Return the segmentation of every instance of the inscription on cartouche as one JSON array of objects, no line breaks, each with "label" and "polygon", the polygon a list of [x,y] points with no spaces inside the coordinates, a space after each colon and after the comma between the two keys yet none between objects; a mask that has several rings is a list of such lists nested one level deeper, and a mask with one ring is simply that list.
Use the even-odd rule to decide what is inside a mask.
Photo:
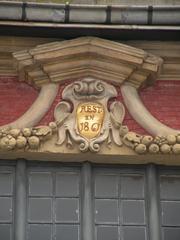
[{"label": "inscription on cartouche", "polygon": [[84,137],[88,139],[91,139],[97,137],[100,133],[103,124],[104,116],[105,112],[102,104],[94,102],[87,102],[85,103],[80,103],[77,108],[77,125],[79,134]]}]

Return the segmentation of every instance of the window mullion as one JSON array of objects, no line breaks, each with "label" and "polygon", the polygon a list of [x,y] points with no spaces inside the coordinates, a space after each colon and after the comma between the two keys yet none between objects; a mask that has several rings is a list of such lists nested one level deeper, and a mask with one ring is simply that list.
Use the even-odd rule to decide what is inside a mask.
[{"label": "window mullion", "polygon": [[92,171],[90,163],[87,162],[83,164],[82,171],[82,181],[83,185],[82,194],[82,233],[82,239],[85,240],[93,240],[94,236],[93,229],[94,229],[93,218],[93,203],[92,184]]},{"label": "window mullion", "polygon": [[27,206],[26,202],[27,196],[27,186],[26,181],[27,183],[26,161],[24,160],[19,160],[17,161],[16,170],[15,191],[15,220],[15,240],[25,240],[26,238],[26,218]]},{"label": "window mullion", "polygon": [[153,164],[151,164],[147,166],[147,190],[148,204],[148,208],[149,226],[149,230],[150,240],[160,240],[161,238],[160,222],[159,209],[159,205],[158,180],[158,175],[156,166]]}]

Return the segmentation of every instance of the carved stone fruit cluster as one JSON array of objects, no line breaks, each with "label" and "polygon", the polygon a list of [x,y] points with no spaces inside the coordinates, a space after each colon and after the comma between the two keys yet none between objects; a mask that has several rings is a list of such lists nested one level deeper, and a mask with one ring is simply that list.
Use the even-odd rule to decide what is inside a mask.
[{"label": "carved stone fruit cluster", "polygon": [[[40,147],[41,143],[51,138],[52,135],[57,132],[58,128],[58,123],[54,122],[50,122],[47,126],[40,126],[31,128],[15,129],[0,129],[0,150],[4,151],[17,150],[27,150],[29,149],[36,150]],[[180,133],[176,135],[160,136],[153,137],[149,135],[145,135],[145,136],[138,134],[134,132],[129,132],[127,126],[122,126],[120,133],[122,138],[122,142],[127,146],[133,149],[136,153],[140,154],[144,154],[148,153],[152,154],[156,154],[160,153],[165,154],[180,154]]]},{"label": "carved stone fruit cluster", "polygon": [[15,129],[0,129],[0,150],[9,151],[7,150],[22,149],[38,149],[40,146],[41,142],[48,140],[52,135],[53,133],[57,131],[57,126],[55,122],[50,122],[48,126],[40,126],[31,128]]},{"label": "carved stone fruit cluster", "polygon": [[180,154],[180,133],[176,135],[158,136],[154,137],[154,138],[151,136],[144,136],[137,134],[133,132],[129,132],[124,136],[123,140],[124,144],[130,147],[135,150],[136,153],[141,154],[149,153],[154,154],[162,153],[165,154],[169,154],[173,153],[176,154]]}]

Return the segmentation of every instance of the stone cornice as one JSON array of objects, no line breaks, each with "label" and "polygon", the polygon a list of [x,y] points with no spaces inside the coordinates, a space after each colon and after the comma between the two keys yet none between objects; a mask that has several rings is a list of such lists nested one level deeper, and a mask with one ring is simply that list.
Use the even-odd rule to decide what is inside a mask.
[{"label": "stone cornice", "polygon": [[162,59],[158,57],[148,53],[143,50],[132,47],[119,43],[93,37],[84,37],[66,41],[56,42],[40,45],[32,49],[15,52],[13,55],[16,60],[16,64],[20,80],[25,81],[38,87],[40,87],[44,84],[49,82],[58,83],[71,79],[75,79],[87,77],[93,77],[98,79],[110,81],[117,85],[121,85],[122,83],[127,82],[131,85],[137,88],[147,85],[152,84],[156,79],[162,64]]}]

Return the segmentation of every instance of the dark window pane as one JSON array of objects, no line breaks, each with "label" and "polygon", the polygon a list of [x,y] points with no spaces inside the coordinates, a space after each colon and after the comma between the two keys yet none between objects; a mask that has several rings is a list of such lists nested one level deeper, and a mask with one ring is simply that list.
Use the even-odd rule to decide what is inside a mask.
[{"label": "dark window pane", "polygon": [[127,176],[122,176],[121,179],[121,197],[124,198],[143,198],[144,196],[144,177],[141,175],[135,175],[129,176],[129,175]]},{"label": "dark window pane", "polygon": [[98,197],[109,198],[114,197],[118,197],[118,176],[114,175],[97,175],[95,178],[95,196]]},{"label": "dark window pane", "polygon": [[12,218],[12,202],[11,198],[0,198],[0,221],[3,222],[1,221],[6,222],[11,222]]},{"label": "dark window pane", "polygon": [[163,240],[179,240],[180,238],[180,228],[163,228]]},{"label": "dark window pane", "polygon": [[146,231],[145,228],[141,227],[123,227],[123,240],[145,240],[147,239],[146,235]]},{"label": "dark window pane", "polygon": [[0,195],[12,195],[13,191],[13,175],[10,173],[0,173]]},{"label": "dark window pane", "polygon": [[78,226],[68,225],[56,225],[56,240],[78,240],[79,238],[79,231]]},{"label": "dark window pane", "polygon": [[161,198],[169,200],[174,199],[180,199],[180,176],[162,176],[161,179],[161,188],[160,186],[161,194]]},{"label": "dark window pane", "polygon": [[39,196],[47,196],[52,195],[52,177],[51,173],[46,173],[48,172],[43,173],[39,173],[33,172],[34,173],[30,173],[29,180],[29,193],[30,195]]},{"label": "dark window pane", "polygon": [[116,200],[96,200],[95,203],[95,218],[97,223],[118,223],[118,201]]},{"label": "dark window pane", "polygon": [[101,226],[97,227],[97,240],[116,240],[120,239],[118,237],[118,227],[108,226]]},{"label": "dark window pane", "polygon": [[56,178],[56,194],[57,196],[68,197],[75,197],[79,195],[79,175],[74,173],[57,173]]},{"label": "dark window pane", "polygon": [[47,225],[43,224],[44,225],[40,224],[38,225],[32,224],[34,225],[30,225],[29,228],[28,240],[52,240],[52,229],[51,225]]},{"label": "dark window pane", "polygon": [[176,226],[180,226],[180,202],[162,202],[162,219],[163,225]]},{"label": "dark window pane", "polygon": [[51,199],[41,199],[43,198],[38,199],[32,198],[33,199],[29,199],[29,220],[33,222],[51,222],[52,206]]},{"label": "dark window pane", "polygon": [[57,222],[77,222],[79,219],[79,204],[78,199],[56,199],[56,207],[55,211],[56,219]]},{"label": "dark window pane", "polygon": [[10,240],[11,238],[11,226],[10,225],[0,224],[0,239],[5,240]]},{"label": "dark window pane", "polygon": [[145,222],[145,212],[144,201],[128,200],[123,200],[122,203],[122,210],[123,224],[134,224],[132,225],[140,224],[144,224]]}]

